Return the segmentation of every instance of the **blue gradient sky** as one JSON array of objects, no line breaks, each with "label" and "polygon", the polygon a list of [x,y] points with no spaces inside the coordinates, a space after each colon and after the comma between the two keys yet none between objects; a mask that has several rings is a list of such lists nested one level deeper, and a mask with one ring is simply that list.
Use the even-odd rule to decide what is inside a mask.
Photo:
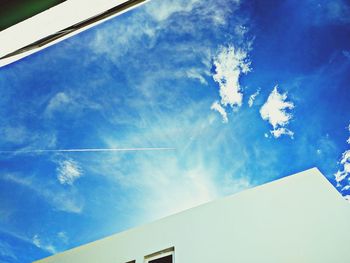
[{"label": "blue gradient sky", "polygon": [[[350,118],[350,6],[345,0],[265,1],[233,0],[153,0],[140,7],[15,63],[0,69],[0,151],[14,151],[0,153],[0,262],[29,262],[220,197],[231,194],[316,166],[324,173],[332,184],[348,199],[350,194],[350,147],[348,143]],[[137,147],[172,147],[176,150],[135,152],[23,153],[17,151],[43,149],[103,148],[132,148]]]}]

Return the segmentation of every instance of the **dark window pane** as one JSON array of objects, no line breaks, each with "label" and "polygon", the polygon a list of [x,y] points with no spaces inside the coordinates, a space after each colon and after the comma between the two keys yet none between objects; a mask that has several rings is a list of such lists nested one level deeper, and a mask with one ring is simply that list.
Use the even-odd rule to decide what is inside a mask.
[{"label": "dark window pane", "polygon": [[172,255],[171,255],[157,259],[149,261],[149,263],[173,263],[173,260]]}]

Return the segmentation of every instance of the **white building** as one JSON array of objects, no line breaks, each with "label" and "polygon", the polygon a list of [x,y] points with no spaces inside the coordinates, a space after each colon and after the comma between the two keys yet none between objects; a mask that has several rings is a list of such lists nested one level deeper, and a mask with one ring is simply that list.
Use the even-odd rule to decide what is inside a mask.
[{"label": "white building", "polygon": [[[146,2],[147,0],[66,0],[61,3],[55,5],[41,12],[30,17],[3,30],[0,29],[0,67],[7,65],[32,54],[92,27],[109,19],[121,14]],[[41,3],[37,1],[29,0],[12,0],[1,3],[0,10],[0,15],[3,16],[1,21],[5,20],[10,20],[15,15],[21,16],[21,10],[30,9],[29,6],[58,1],[46,0]],[[12,9],[5,6],[15,3],[19,7],[17,12],[5,12]],[[1,12],[1,6],[5,7],[4,12]]]},{"label": "white building", "polygon": [[350,262],[349,254],[350,236],[350,206],[318,170],[314,168],[219,200],[170,216],[152,223],[129,230],[39,261],[45,263],[125,263],[129,262],[144,263],[200,263],[333,263],[345,263]]}]

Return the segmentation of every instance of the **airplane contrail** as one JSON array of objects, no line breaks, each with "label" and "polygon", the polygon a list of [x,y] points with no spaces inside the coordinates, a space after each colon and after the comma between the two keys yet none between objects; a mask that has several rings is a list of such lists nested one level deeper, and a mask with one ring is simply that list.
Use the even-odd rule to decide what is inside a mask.
[{"label": "airplane contrail", "polygon": [[24,150],[0,150],[0,154],[13,153],[35,153],[66,152],[119,152],[140,151],[160,151],[175,150],[175,148],[161,147],[155,148],[150,147],[148,148],[90,148],[70,149],[44,149]]}]

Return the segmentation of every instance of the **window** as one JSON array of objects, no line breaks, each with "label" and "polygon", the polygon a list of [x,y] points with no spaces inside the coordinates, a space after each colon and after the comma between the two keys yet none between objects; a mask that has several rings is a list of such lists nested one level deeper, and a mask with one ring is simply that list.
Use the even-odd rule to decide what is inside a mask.
[{"label": "window", "polygon": [[152,254],[145,257],[145,263],[174,263],[174,247],[172,247]]}]

